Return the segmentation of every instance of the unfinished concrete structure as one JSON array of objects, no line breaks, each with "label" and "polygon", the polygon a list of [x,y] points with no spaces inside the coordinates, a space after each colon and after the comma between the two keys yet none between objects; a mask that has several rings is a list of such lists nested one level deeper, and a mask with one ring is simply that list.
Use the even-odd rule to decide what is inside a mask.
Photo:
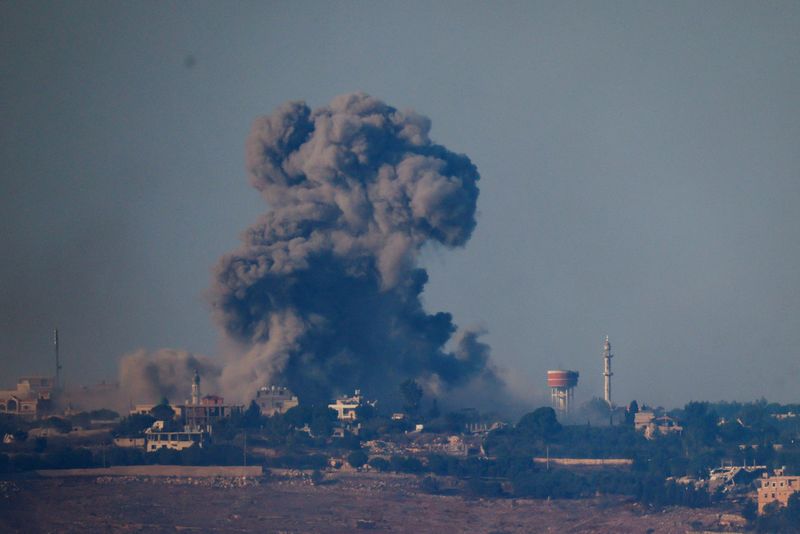
[{"label": "unfinished concrete structure", "polygon": [[786,506],[791,495],[800,490],[800,476],[786,476],[783,469],[776,469],[774,476],[769,476],[765,473],[761,481],[761,485],[757,492],[758,496],[758,513],[763,514],[766,506],[772,503],[778,503],[779,506]]}]

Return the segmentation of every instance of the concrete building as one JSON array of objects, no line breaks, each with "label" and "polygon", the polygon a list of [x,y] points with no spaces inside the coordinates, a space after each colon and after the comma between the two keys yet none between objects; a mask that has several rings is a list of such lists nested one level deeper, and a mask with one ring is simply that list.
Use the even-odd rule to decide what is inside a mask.
[{"label": "concrete building", "polygon": [[651,411],[638,411],[634,417],[634,426],[637,431],[643,431],[646,439],[652,439],[657,435],[665,435],[674,432],[680,433],[684,428],[676,423],[678,422],[667,415],[657,416]]},{"label": "concrete building", "polygon": [[375,407],[378,401],[368,401],[362,396],[360,390],[355,390],[354,396],[342,396],[336,399],[334,403],[328,405],[328,407],[336,411],[338,420],[342,421],[353,422],[357,420],[358,416],[357,412],[360,407],[365,406]]},{"label": "concrete building", "polygon": [[223,397],[212,395],[201,396],[201,391],[200,387],[201,381],[199,374],[196,370],[192,381],[191,398],[184,404],[177,407],[185,427],[193,431],[200,429],[210,433],[215,422],[221,419],[230,417],[235,414],[241,413],[242,409],[241,405],[225,404]]},{"label": "concrete building", "polygon": [[776,469],[774,476],[769,476],[765,473],[761,480],[761,485],[758,491],[758,513],[763,514],[765,507],[773,502],[777,502],[781,506],[786,506],[791,495],[800,489],[800,476],[785,476],[783,469]]},{"label": "concrete building", "polygon": [[186,427],[182,431],[168,430],[163,421],[156,421],[151,428],[145,429],[145,450],[148,452],[154,452],[162,448],[178,450],[186,449],[194,445],[201,447],[206,443],[208,435],[203,429]]},{"label": "concrete building", "polygon": [[262,387],[257,391],[255,401],[259,407],[262,415],[271,416],[277,413],[284,413],[299,404],[299,399],[287,387],[271,385]]},{"label": "concrete building", "polygon": [[206,395],[198,400],[197,404],[187,404],[178,406],[182,420],[187,427],[203,429],[210,432],[214,423],[221,419],[230,417],[235,414],[241,413],[242,407],[239,405],[229,404],[225,404],[223,397],[212,395]]},{"label": "concrete building", "polygon": [[20,377],[14,390],[0,390],[0,413],[5,413],[34,418],[50,413],[53,407],[52,396],[54,385],[54,379],[50,377],[31,376],[33,377]]},{"label": "concrete building", "polygon": [[[146,404],[137,404],[129,411],[129,415],[135,415],[139,414],[144,415],[149,415],[151,411],[157,404],[148,403]],[[182,414],[179,408],[175,406],[171,406],[174,413],[175,417],[178,417]]]},{"label": "concrete building", "polygon": [[125,448],[146,448],[146,442],[145,438],[115,437],[113,442],[116,447]]}]

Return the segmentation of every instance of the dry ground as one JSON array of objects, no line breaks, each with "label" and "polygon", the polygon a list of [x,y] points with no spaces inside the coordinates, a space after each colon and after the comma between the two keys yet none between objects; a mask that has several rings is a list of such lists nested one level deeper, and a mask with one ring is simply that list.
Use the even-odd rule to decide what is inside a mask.
[{"label": "dry ground", "polygon": [[417,491],[418,480],[412,476],[356,473],[329,475],[333,480],[321,485],[312,485],[308,479],[272,479],[253,487],[215,487],[166,479],[53,478],[14,479],[12,489],[0,494],[0,533],[64,532],[238,532],[333,533],[358,531],[423,532],[449,533],[454,532],[512,533],[533,532],[636,532],[679,533],[713,527],[719,511],[675,508],[656,513],[646,513],[636,504],[616,498],[569,501],[544,501],[517,499],[471,500],[456,496],[429,495]]}]

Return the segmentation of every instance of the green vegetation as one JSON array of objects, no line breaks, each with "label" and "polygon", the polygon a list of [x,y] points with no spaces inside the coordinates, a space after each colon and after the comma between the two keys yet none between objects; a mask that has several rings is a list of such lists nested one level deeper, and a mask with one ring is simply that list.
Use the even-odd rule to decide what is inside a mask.
[{"label": "green vegetation", "polygon": [[751,522],[757,532],[772,533],[800,533],[800,492],[797,492],[790,496],[787,507],[781,507],[774,503],[766,506],[763,515],[754,518]]},{"label": "green vegetation", "polygon": [[[759,401],[748,404],[692,402],[668,413],[684,428],[681,432],[655,436],[650,441],[632,427],[636,411],[651,409],[632,402],[624,414],[613,412],[618,425],[562,425],[551,408],[539,408],[521,417],[516,425],[499,428],[489,433],[482,442],[486,456],[458,457],[444,454],[410,455],[400,453],[370,458],[362,444],[374,438],[402,444],[418,422],[424,422],[426,433],[461,434],[468,423],[484,420],[472,409],[440,414],[434,398],[427,418],[421,414],[422,391],[414,381],[405,381],[401,386],[406,417],[396,421],[388,414],[369,406],[359,411],[360,428],[337,428],[336,413],[325,405],[301,405],[270,417],[263,416],[254,402],[244,411],[214,425],[213,443],[180,451],[163,449],[153,453],[110,446],[110,441],[96,442],[90,448],[67,446],[64,436],[73,427],[87,428],[93,419],[113,419],[117,413],[87,412],[65,418],[53,417],[34,422],[10,416],[0,416],[0,431],[15,437],[0,449],[0,473],[34,469],[151,463],[194,465],[237,465],[243,462],[245,433],[249,450],[268,447],[274,454],[268,457],[248,455],[248,464],[262,463],[265,467],[320,470],[328,467],[332,459],[345,459],[352,467],[419,474],[423,491],[440,492],[439,476],[460,478],[466,495],[490,497],[580,498],[602,494],[626,495],[653,507],[676,505],[694,507],[707,506],[717,497],[691,484],[678,483],[679,477],[707,477],[709,469],[724,463],[785,467],[788,473],[800,473],[800,417],[773,417],[774,413],[800,412],[800,406],[782,406]],[[634,460],[630,469],[567,469],[535,464],[533,457],[624,458]],[[138,438],[160,416],[171,417],[172,409],[165,400],[148,414],[129,415],[118,421],[111,435]],[[796,509],[777,509],[760,518],[752,518],[753,527],[767,532],[794,521]],[[594,420],[606,421],[607,407],[596,402]],[[28,438],[35,426],[52,429],[47,437]]]}]

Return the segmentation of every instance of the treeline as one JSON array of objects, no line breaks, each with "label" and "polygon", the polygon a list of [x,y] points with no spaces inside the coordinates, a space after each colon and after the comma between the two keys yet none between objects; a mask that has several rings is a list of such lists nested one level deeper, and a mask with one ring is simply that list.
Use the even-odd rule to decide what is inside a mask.
[{"label": "treeline", "polygon": [[680,432],[658,435],[652,440],[645,439],[643,433],[634,430],[632,422],[615,426],[596,427],[587,425],[561,426],[550,408],[542,408],[525,416],[514,426],[492,432],[484,442],[484,448],[490,456],[540,456],[602,458],[628,458],[634,460],[634,470],[661,478],[686,476],[707,477],[709,469],[724,463],[731,464],[764,465],[770,468],[786,466],[788,472],[800,472],[800,418],[775,419],[765,403],[738,404],[735,411],[731,404],[721,404],[728,416],[722,419],[714,408],[720,404],[693,402],[671,414],[684,429]]}]

